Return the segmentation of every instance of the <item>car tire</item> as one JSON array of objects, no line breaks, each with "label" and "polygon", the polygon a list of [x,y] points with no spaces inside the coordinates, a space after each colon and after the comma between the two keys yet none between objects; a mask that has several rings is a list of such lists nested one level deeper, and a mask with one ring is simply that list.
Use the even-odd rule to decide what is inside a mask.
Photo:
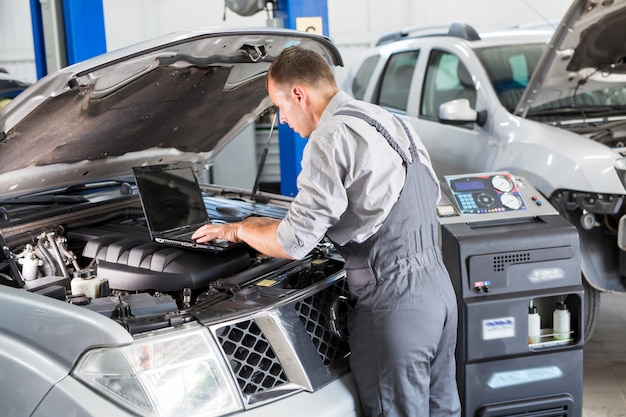
[{"label": "car tire", "polygon": [[596,321],[600,307],[600,298],[601,292],[590,285],[584,277],[582,277],[584,292],[584,336],[585,342],[588,342],[593,334],[596,325]]}]

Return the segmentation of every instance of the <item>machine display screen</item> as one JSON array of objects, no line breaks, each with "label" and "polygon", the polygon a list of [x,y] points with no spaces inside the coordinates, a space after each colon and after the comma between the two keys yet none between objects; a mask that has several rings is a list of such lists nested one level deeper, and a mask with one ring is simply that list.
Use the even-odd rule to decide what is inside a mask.
[{"label": "machine display screen", "polygon": [[471,180],[469,181],[457,181],[452,184],[455,191],[470,191],[481,190],[485,188],[485,183],[481,180]]}]

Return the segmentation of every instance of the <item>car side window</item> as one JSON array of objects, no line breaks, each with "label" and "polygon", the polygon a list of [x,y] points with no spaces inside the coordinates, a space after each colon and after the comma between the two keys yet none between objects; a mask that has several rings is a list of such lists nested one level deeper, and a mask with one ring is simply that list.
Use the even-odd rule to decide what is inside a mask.
[{"label": "car side window", "polygon": [[468,99],[472,108],[476,107],[476,89],[471,76],[467,68],[459,59],[456,55],[446,52],[438,50],[433,50],[429,57],[428,64],[425,76],[420,109],[420,116],[431,119],[437,120],[439,108],[441,104],[452,100],[464,98]]},{"label": "car side window", "polygon": [[365,59],[358,69],[356,73],[353,81],[351,87],[353,96],[358,99],[363,99],[366,89],[370,82],[371,77],[375,68],[377,64],[380,59],[380,55],[375,55],[369,57]]},{"label": "car side window", "polygon": [[413,75],[419,51],[415,50],[398,53],[391,56],[388,61],[381,80],[377,103],[382,106],[405,111],[407,110],[407,106],[411,84],[411,80]]}]

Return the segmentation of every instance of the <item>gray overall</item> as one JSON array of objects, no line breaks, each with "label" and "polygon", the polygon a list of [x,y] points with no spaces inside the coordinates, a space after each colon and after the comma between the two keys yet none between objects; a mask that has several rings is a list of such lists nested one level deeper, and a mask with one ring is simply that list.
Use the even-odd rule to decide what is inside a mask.
[{"label": "gray overall", "polygon": [[345,260],[350,297],[348,319],[349,340],[351,351],[350,365],[357,384],[362,407],[366,416],[396,416],[413,417],[460,416],[460,407],[456,383],[455,349],[458,319],[456,297],[438,247],[438,221],[436,215],[437,185],[419,158],[413,137],[404,123],[399,119],[410,140],[411,162],[384,127],[374,119],[359,112],[345,110],[337,113],[361,118],[376,128],[403,159],[406,166],[406,180],[398,201],[379,230],[362,244],[350,243],[337,248]]}]

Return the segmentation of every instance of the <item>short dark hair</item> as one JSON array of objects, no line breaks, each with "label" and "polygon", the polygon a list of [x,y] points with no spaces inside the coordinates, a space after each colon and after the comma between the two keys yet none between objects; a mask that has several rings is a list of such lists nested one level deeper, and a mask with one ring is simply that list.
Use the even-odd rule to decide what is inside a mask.
[{"label": "short dark hair", "polygon": [[312,50],[298,46],[291,46],[282,51],[273,63],[272,63],[268,72],[268,80],[271,79],[277,86],[284,86],[300,82],[306,84],[313,86],[318,86],[323,88],[329,86],[336,87],[335,79],[328,62],[318,53]]}]

